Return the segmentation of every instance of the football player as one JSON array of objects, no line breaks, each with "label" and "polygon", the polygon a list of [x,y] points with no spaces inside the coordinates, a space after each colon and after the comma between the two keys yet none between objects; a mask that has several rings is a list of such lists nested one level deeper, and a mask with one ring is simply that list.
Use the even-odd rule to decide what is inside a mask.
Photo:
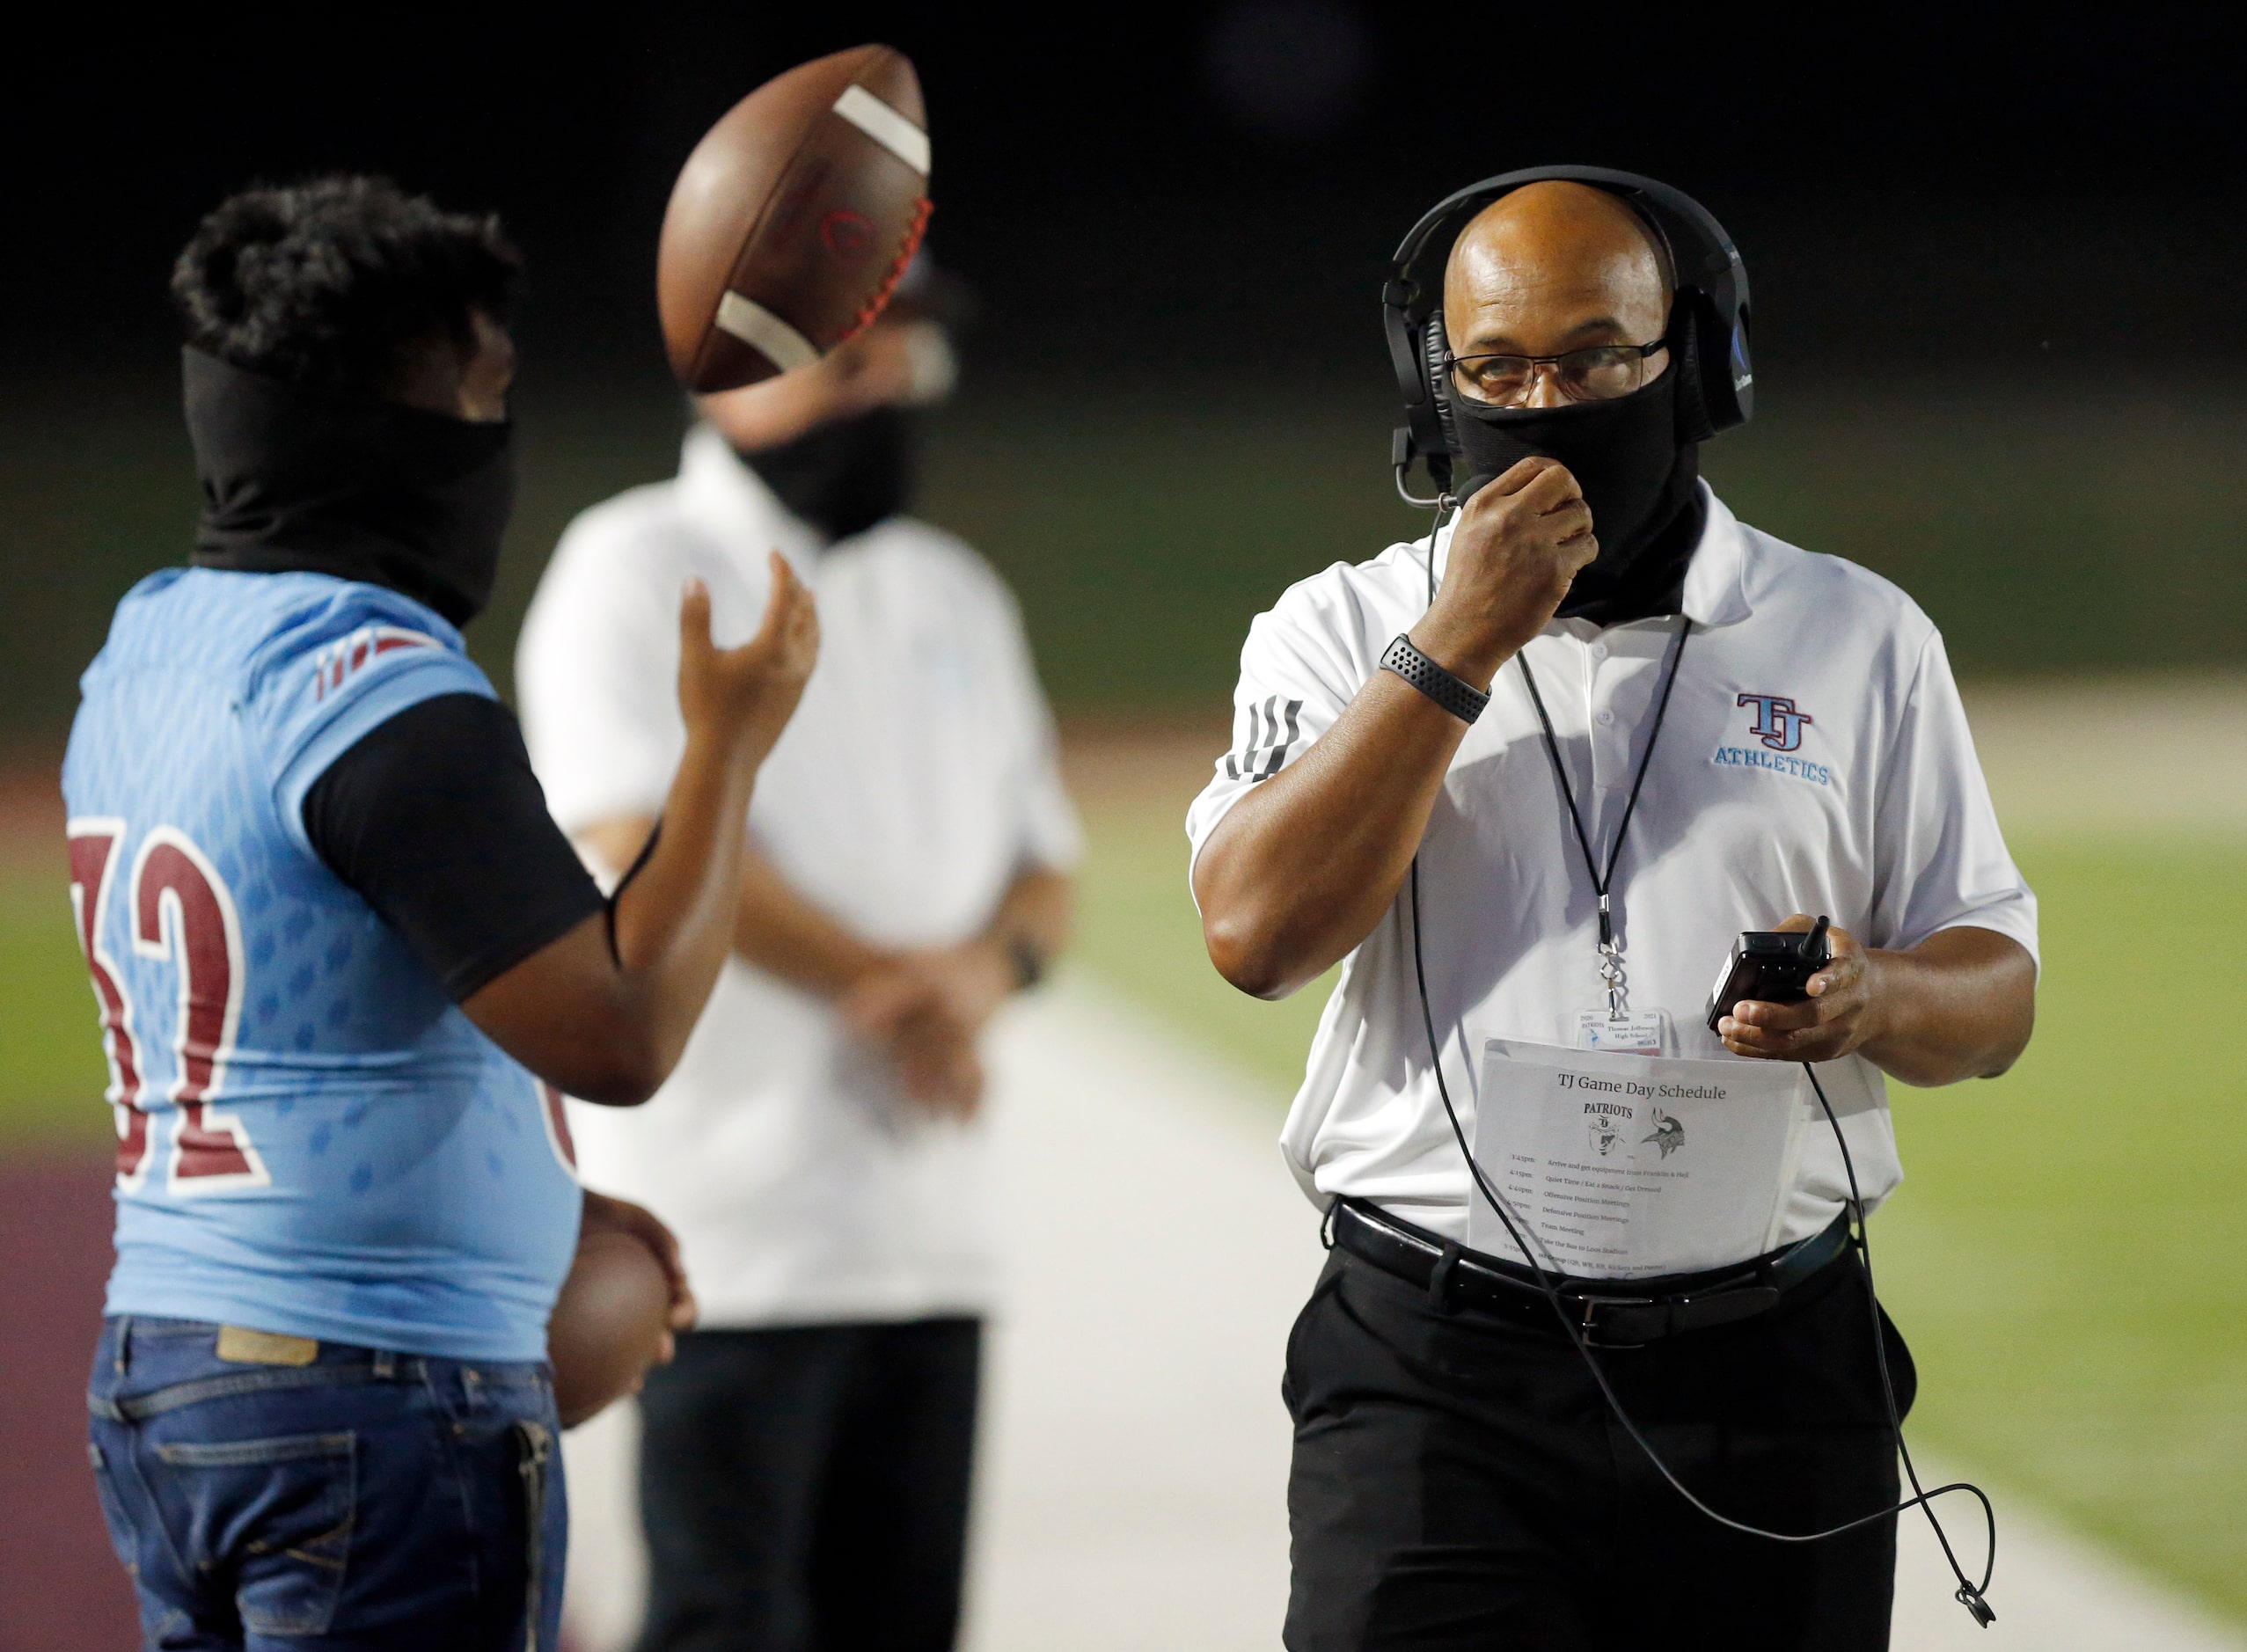
[{"label": "football player", "polygon": [[761,630],[739,649],[713,647],[706,592],[684,590],[677,693],[688,739],[659,833],[616,894],[604,900],[548,816],[514,720],[464,650],[460,631],[488,598],[512,497],[508,313],[520,262],[494,218],[450,214],[377,179],[338,178],[237,194],[205,219],[176,264],[187,417],[204,502],[190,566],[157,572],[127,594],[84,685],[64,768],[72,898],[99,1006],[119,1130],[117,1254],[91,1389],[92,1459],[113,1539],[136,1585],[148,1642],[170,1647],[551,1648],[557,1632],[564,1519],[545,1323],[583,1224],[638,1232],[672,1273],[676,1325],[692,1319],[670,1236],[646,1211],[580,1191],[557,1093],[636,1106],[670,1073],[726,957],[753,778],[795,704],[817,647],[812,603],[777,555]]}]

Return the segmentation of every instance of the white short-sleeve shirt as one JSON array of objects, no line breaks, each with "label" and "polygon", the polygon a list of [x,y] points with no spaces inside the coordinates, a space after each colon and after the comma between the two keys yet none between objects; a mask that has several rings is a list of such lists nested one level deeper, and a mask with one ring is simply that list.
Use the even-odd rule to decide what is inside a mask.
[{"label": "white short-sleeve shirt", "polygon": [[[827,549],[706,427],[689,435],[677,479],[633,490],[582,514],[563,536],[530,610],[516,659],[526,741],[553,812],[565,830],[661,812],[684,740],[676,698],[679,592],[690,575],[710,587],[715,640],[734,647],[753,633],[769,593],[768,549],[779,549],[817,598],[821,655],[795,716],[759,775],[749,822],[752,840],[791,885],[863,938],[897,947],[955,944],[981,932],[1016,875],[1031,867],[1069,868],[1080,855],[1079,827],[1058,775],[1054,735],[1013,598],[988,564],[955,537],[902,517]],[[830,1004],[736,961],[728,963],[674,1076],[643,1108],[571,1107],[580,1163],[588,1183],[648,1204],[677,1231],[706,1324],[719,1327],[892,1319],[986,1309],[993,1284],[981,1127],[934,1119],[905,1103],[883,1058],[846,1035]]]},{"label": "white short-sleeve shirt", "polygon": [[[1707,997],[1734,936],[1798,913],[1825,913],[1870,947],[1906,948],[1949,926],[1978,925],[2037,949],[2036,904],[2003,843],[1938,632],[1897,587],[1845,560],[1808,553],[1742,524],[1704,488],[1709,519],[1683,588],[1691,634],[1612,889],[1634,1010],[1667,1010],[1680,1056],[1728,1058],[1703,1019]],[[1571,1043],[1576,1012],[1606,1005],[1597,951],[1597,900],[1519,667],[1509,663],[1453,761],[1419,852],[1427,977],[1446,1080],[1471,1141],[1481,1049],[1489,1037]],[[1316,1203],[1358,1195],[1464,1244],[1469,1176],[1440,1105],[1414,977],[1404,894],[1347,960],[1321,1022],[1281,1143],[1289,1165]],[[1425,542],[1304,580],[1254,621],[1242,655],[1233,744],[1186,822],[1195,853],[1240,796],[1299,757],[1340,717],[1395,637],[1426,610]],[[1681,622],[1673,616],[1607,627],[1555,619],[1526,648],[1596,854],[1612,840],[1649,735],[1658,680]],[[1880,1071],[1854,1056],[1819,1067],[1870,1205],[1902,1180]],[[1848,1188],[1840,1151],[1820,1116],[1787,1193],[1782,1243],[1814,1234],[1839,1211]]]}]

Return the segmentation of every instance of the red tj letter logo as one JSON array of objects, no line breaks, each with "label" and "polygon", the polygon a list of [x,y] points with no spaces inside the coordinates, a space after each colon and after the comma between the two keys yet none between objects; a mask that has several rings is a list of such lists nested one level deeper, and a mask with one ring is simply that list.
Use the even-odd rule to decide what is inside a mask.
[{"label": "red tj letter logo", "polygon": [[1800,746],[1802,728],[1814,723],[1812,716],[1797,710],[1791,698],[1764,694],[1743,693],[1738,696],[1737,705],[1754,707],[1757,714],[1751,730],[1768,748],[1781,751],[1793,751]]}]

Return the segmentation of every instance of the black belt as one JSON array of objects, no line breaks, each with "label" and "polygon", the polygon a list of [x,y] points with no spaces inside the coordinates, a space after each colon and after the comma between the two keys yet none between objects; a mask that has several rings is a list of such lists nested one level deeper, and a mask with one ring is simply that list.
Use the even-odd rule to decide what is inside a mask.
[{"label": "black belt", "polygon": [[[1589,1346],[1608,1349],[1632,1349],[1669,1336],[1746,1319],[1776,1308],[1783,1297],[1843,1259],[1851,1243],[1846,1210],[1821,1232],[1781,1250],[1729,1268],[1640,1282],[1558,1279],[1562,1302]],[[1532,1269],[1448,1242],[1361,1200],[1343,1198],[1335,1207],[1332,1232],[1336,1247],[1427,1292],[1438,1309],[1468,1308],[1487,1312],[1561,1334],[1557,1315]]]}]

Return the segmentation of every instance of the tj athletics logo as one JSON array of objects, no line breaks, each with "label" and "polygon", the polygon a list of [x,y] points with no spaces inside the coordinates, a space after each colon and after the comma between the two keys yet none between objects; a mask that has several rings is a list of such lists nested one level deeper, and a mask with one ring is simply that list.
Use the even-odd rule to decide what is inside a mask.
[{"label": "tj athletics logo", "polygon": [[1716,765],[1766,770],[1830,788],[1835,783],[1830,766],[1795,755],[1802,746],[1804,731],[1816,722],[1812,715],[1799,708],[1791,697],[1773,694],[1744,692],[1737,695],[1736,705],[1751,711],[1750,732],[1760,744],[1741,746],[1718,745],[1710,759]]},{"label": "tj athletics logo", "polygon": [[1791,698],[1768,694],[1740,693],[1736,705],[1753,707],[1757,713],[1750,732],[1759,737],[1766,748],[1789,753],[1800,748],[1802,729],[1814,723],[1812,716],[1798,710]]}]

